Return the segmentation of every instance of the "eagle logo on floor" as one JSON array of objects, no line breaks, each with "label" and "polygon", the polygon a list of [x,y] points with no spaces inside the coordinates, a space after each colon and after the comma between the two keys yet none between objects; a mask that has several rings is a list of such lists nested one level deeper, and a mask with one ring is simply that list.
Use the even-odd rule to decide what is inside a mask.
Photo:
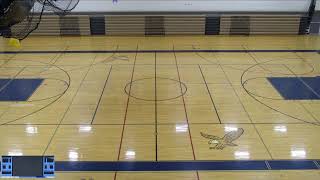
[{"label": "eagle logo on floor", "polygon": [[227,146],[237,146],[237,144],[234,144],[233,141],[234,141],[241,137],[241,136],[244,132],[244,129],[240,128],[237,129],[237,130],[229,132],[226,134],[221,138],[217,136],[211,135],[201,132],[200,131],[201,136],[207,139],[209,139],[208,144],[210,145],[210,149],[217,149],[222,150]]}]

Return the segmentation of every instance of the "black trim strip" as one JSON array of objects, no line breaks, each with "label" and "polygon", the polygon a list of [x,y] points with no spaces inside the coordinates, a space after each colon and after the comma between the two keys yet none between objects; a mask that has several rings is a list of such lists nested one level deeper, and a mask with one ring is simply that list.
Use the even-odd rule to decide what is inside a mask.
[{"label": "black trim strip", "polygon": [[194,53],[196,52],[219,53],[257,53],[261,52],[268,53],[268,52],[273,53],[297,52],[314,53],[320,53],[320,50],[313,49],[307,50],[300,49],[292,50],[284,50],[286,49],[278,50],[262,50],[264,49],[258,50],[216,50],[204,49],[202,50],[84,50],[86,51],[80,50],[54,51],[55,50],[49,51],[38,51],[34,50],[28,51],[0,51],[0,54],[50,54],[55,53],[53,54],[59,53],[70,54],[74,53],[75,54],[96,53]]}]

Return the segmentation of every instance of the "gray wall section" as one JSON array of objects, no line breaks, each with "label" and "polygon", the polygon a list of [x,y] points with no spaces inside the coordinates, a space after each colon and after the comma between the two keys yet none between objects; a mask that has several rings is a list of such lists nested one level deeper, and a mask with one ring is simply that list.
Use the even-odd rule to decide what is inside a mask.
[{"label": "gray wall section", "polygon": [[63,35],[78,35],[82,34],[80,33],[79,22],[79,18],[75,16],[70,17],[66,16],[61,16],[60,19],[60,34]]},{"label": "gray wall section", "polygon": [[242,15],[244,16],[236,15],[222,15],[220,18],[220,34],[229,35],[229,34],[236,35],[269,34],[299,34],[299,29],[301,16],[297,15]]},{"label": "gray wall section", "polygon": [[164,21],[164,17],[162,16],[146,16],[145,21],[145,35],[165,35]]},{"label": "gray wall section", "polygon": [[143,16],[105,16],[105,20],[106,32],[107,35],[145,35],[145,17]]},{"label": "gray wall section", "polygon": [[235,16],[231,17],[230,34],[245,35],[249,35],[250,33],[250,17],[248,16]]}]

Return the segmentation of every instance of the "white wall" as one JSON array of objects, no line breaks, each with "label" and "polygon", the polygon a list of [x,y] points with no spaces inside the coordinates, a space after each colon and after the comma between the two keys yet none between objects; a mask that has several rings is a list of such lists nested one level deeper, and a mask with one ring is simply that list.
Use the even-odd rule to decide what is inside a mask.
[{"label": "white wall", "polygon": [[226,12],[230,12],[234,11],[241,12],[306,12],[308,9],[311,0],[191,0],[187,1],[183,0],[119,0],[116,4],[111,0],[80,0],[80,3],[74,11],[79,12],[91,12],[89,11],[98,12],[159,12],[163,11],[168,12],[197,12],[201,11]]},{"label": "white wall", "polygon": [[318,0],[317,0],[315,10],[320,11],[320,1]]}]

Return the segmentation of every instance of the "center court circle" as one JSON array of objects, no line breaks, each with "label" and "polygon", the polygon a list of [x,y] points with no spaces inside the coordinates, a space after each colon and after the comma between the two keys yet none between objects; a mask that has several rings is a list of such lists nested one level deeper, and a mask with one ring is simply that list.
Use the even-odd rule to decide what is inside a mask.
[{"label": "center court circle", "polygon": [[165,101],[172,100],[178,98],[182,96],[187,93],[187,88],[186,84],[178,80],[168,78],[156,77],[157,78],[153,77],[152,78],[148,78],[138,79],[128,83],[125,87],[125,93],[129,95],[130,97],[141,100],[148,101]]}]

